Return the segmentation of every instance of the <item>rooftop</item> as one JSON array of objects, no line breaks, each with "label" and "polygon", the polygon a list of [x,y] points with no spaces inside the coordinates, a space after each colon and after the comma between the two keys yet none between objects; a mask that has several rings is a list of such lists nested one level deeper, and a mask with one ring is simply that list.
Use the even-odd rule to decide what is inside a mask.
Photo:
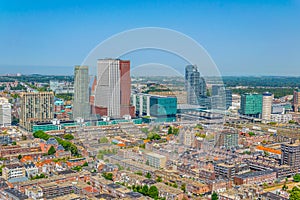
[{"label": "rooftop", "polygon": [[17,190],[13,189],[5,189],[4,192],[8,194],[12,195],[18,198],[19,200],[23,200],[28,199],[28,196],[22,193]]},{"label": "rooftop", "polygon": [[274,172],[272,171],[274,170],[267,170],[265,171],[259,171],[246,173],[244,174],[236,175],[236,177],[241,178],[248,178],[260,176],[266,175]]}]

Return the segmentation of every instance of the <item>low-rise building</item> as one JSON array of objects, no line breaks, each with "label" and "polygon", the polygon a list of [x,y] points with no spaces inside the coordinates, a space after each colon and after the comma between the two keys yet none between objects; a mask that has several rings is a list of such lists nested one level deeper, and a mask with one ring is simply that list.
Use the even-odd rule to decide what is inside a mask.
[{"label": "low-rise building", "polygon": [[227,178],[231,180],[233,180],[233,177],[237,174],[245,173],[250,171],[249,165],[246,163],[232,163],[227,162],[223,163],[219,163],[214,166],[215,173],[217,177],[222,177]]},{"label": "low-rise building", "polygon": [[167,200],[182,199],[186,196],[181,189],[180,189],[165,185],[164,183],[158,183],[154,184],[159,191],[159,197],[164,198]]},{"label": "low-rise building", "polygon": [[14,178],[18,178],[25,177],[25,170],[24,166],[18,163],[13,163],[15,164],[11,164],[5,165],[5,166],[2,170],[2,175],[4,179],[9,180]]},{"label": "low-rise building", "polygon": [[165,168],[166,166],[166,162],[167,160],[165,156],[150,152],[145,154],[147,162],[148,165],[159,169],[161,168]]},{"label": "low-rise building", "polygon": [[273,183],[276,179],[276,172],[275,172],[272,170],[268,170],[264,171],[260,171],[247,173],[239,175],[236,175],[234,178],[234,182],[236,185],[249,184],[258,184],[269,183]]},{"label": "low-rise building", "polygon": [[26,177],[30,178],[36,176],[38,173],[38,169],[34,163],[26,163],[28,164],[24,164],[25,169],[25,173]]},{"label": "low-rise building", "polygon": [[272,122],[283,123],[289,123],[289,121],[293,120],[293,116],[290,114],[271,114],[271,120]]},{"label": "low-rise building", "polygon": [[29,200],[29,197],[26,195],[15,189],[6,189],[1,192],[0,193],[0,199],[11,200]]}]

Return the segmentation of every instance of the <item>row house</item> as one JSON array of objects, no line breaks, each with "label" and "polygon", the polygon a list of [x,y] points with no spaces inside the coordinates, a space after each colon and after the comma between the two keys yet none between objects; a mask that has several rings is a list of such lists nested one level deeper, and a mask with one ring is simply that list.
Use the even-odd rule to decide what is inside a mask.
[{"label": "row house", "polygon": [[272,183],[275,181],[276,177],[276,172],[275,172],[272,170],[268,170],[264,171],[260,171],[247,173],[239,175],[236,175],[234,178],[234,182],[236,185],[251,184],[260,184],[258,185],[265,183]]},{"label": "row house", "polygon": [[160,182],[153,185],[159,190],[159,197],[161,198],[165,198],[167,200],[172,200],[176,199],[180,200],[184,199],[188,199],[187,195],[180,189],[165,185],[165,184]]}]

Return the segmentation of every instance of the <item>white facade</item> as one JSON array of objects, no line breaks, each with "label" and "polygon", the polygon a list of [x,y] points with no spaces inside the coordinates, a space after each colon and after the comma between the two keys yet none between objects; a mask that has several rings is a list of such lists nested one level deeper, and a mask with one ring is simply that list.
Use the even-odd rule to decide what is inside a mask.
[{"label": "white facade", "polygon": [[97,85],[95,91],[95,106],[102,107],[106,107],[108,116],[116,117],[120,117],[120,64],[120,60],[116,59],[101,59],[97,61],[98,66],[97,69]]},{"label": "white facade", "polygon": [[8,101],[8,99],[4,98],[0,98],[0,126],[2,127],[6,126],[10,126],[11,124],[11,105]]},{"label": "white facade", "polygon": [[2,173],[4,178],[8,180],[13,178],[24,177],[25,177],[25,168],[22,166],[18,164],[12,164],[10,165],[9,165],[3,168],[3,173]]},{"label": "white facade", "polygon": [[272,114],[271,117],[271,121],[281,123],[289,123],[289,120],[290,122],[293,118],[291,114]]},{"label": "white facade", "polygon": [[151,166],[157,168],[165,168],[166,164],[166,156],[165,156],[158,154],[150,152],[145,154],[147,162],[148,162],[149,166]]},{"label": "white facade", "polygon": [[136,109],[140,117],[143,116],[150,116],[150,97],[153,95],[140,93],[138,94],[133,94],[132,97],[132,104]]},{"label": "white facade", "polygon": [[90,112],[89,93],[89,71],[88,73],[89,68],[86,66],[75,66],[74,88],[74,102],[73,115],[73,119],[81,118],[86,119],[90,117]]},{"label": "white facade", "polygon": [[270,93],[265,93],[263,94],[262,109],[262,119],[265,120],[269,120],[271,119],[272,105],[273,99],[274,97],[275,96]]}]

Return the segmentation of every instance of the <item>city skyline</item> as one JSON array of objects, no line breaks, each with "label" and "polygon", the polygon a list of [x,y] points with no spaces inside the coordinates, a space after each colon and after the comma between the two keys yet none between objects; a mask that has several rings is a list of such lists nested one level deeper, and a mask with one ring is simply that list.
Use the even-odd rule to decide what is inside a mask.
[{"label": "city skyline", "polygon": [[[240,1],[214,2],[205,1],[199,2],[193,1],[186,3],[179,1],[173,3],[167,2],[119,2],[108,3],[103,1],[97,2],[87,2],[79,1],[75,3],[62,2],[44,1],[40,3],[27,2],[15,4],[10,1],[2,1],[0,6],[1,12],[1,26],[5,28],[0,34],[2,44],[0,48],[1,55],[0,74],[12,73],[35,74],[55,74],[71,75],[73,66],[81,63],[91,50],[97,45],[111,36],[130,29],[145,27],[161,27],[175,30],[183,33],[192,38],[204,47],[216,63],[222,75],[287,75],[300,76],[298,53],[300,49],[299,40],[300,27],[296,25],[299,18],[299,1],[294,1],[266,1],[262,3],[258,1],[244,2]],[[172,61],[171,56],[163,55],[159,52],[146,52],[139,54],[131,54],[121,58],[131,60],[133,69],[142,64],[164,60],[167,65],[172,67],[183,74],[184,68],[188,63],[178,60]],[[121,5],[124,12],[117,12]],[[173,12],[164,13],[170,8]]]}]

